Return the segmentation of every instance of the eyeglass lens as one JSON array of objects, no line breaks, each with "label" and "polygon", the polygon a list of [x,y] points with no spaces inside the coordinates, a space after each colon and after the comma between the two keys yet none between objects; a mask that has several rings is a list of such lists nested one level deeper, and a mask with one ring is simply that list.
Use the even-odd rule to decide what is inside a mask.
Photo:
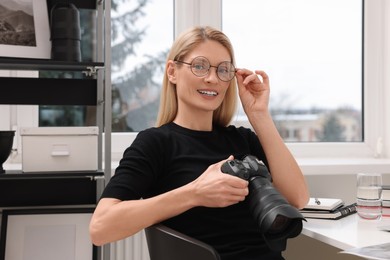
[{"label": "eyeglass lens", "polygon": [[210,67],[214,67],[217,68],[217,75],[220,80],[225,81],[229,81],[233,79],[235,75],[235,69],[234,65],[230,62],[228,61],[222,62],[217,66],[211,66],[209,61],[207,58],[203,57],[200,56],[193,59],[191,63],[191,70],[193,74],[199,77],[205,76],[209,73]]}]

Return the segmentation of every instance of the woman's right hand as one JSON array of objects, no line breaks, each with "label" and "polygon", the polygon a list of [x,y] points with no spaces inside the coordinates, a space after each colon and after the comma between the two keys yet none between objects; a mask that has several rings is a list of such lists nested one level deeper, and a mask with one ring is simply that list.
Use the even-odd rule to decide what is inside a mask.
[{"label": "woman's right hand", "polygon": [[[200,206],[211,207],[224,207],[232,205],[244,200],[248,192],[248,182],[237,177],[227,174],[221,172],[221,167],[225,160],[209,166],[204,173],[191,183],[165,193],[150,198],[139,200],[129,200],[121,201],[117,199],[109,198],[104,198],[100,200],[96,208],[90,223],[90,231],[92,242],[96,245],[101,245],[128,237],[138,232],[146,227],[178,215],[194,207]],[[230,156],[227,160],[232,160],[234,156]]]},{"label": "woman's right hand", "polygon": [[249,193],[248,186],[248,181],[242,179],[238,177],[223,173],[221,170],[221,166],[228,160],[233,160],[233,156],[231,156],[226,160],[221,161],[208,167],[205,172],[189,185],[193,185],[195,200],[199,206],[212,207],[226,207],[237,203],[244,200]]}]

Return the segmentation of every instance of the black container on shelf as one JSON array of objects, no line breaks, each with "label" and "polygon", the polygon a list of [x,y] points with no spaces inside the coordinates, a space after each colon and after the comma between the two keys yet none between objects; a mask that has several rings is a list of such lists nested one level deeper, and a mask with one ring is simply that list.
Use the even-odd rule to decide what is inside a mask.
[{"label": "black container on shelf", "polygon": [[0,131],[0,174],[5,172],[2,165],[8,158],[11,152],[12,148],[15,131]]},{"label": "black container on shelf", "polygon": [[81,40],[80,25],[80,18],[79,11],[75,5],[71,3],[56,3],[51,9],[50,15],[51,37],[52,46],[51,53],[51,57],[53,60],[70,61],[74,61],[81,62],[81,49],[80,44]]}]

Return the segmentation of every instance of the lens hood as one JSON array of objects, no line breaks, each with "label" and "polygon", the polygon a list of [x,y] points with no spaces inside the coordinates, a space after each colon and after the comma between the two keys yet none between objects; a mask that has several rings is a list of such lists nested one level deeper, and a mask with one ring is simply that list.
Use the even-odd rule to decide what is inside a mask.
[{"label": "lens hood", "polygon": [[305,219],[299,211],[294,207],[288,204],[280,204],[275,207],[267,212],[259,221],[261,230],[265,241],[271,250],[278,251],[284,251],[286,248],[286,243],[288,238],[292,238],[298,236],[301,232],[303,227],[302,222]]}]

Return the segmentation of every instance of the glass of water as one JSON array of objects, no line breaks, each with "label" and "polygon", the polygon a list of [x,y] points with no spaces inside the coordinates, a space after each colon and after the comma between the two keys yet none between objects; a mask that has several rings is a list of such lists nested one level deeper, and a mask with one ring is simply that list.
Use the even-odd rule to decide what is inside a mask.
[{"label": "glass of water", "polygon": [[382,190],[382,178],[381,174],[377,173],[357,173],[357,212],[360,217],[364,219],[380,219],[382,214],[381,210],[382,206],[381,196]]}]

